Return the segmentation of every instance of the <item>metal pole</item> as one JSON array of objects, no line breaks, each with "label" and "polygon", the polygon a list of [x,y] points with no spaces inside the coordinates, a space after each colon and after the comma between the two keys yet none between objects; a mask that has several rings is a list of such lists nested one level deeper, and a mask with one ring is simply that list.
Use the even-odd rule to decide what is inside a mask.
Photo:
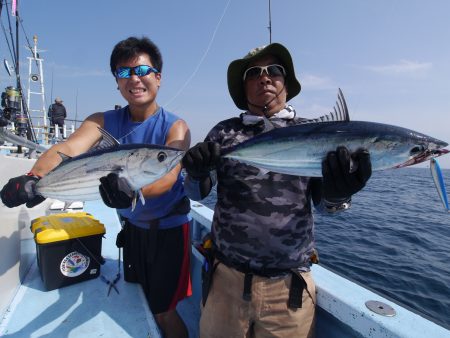
[{"label": "metal pole", "polygon": [[51,94],[50,103],[51,105],[53,102],[53,88],[54,72],[54,66],[52,66],[52,70],[51,85],[51,89],[50,96]]},{"label": "metal pole", "polygon": [[76,101],[75,116],[75,130],[77,127],[77,123],[78,107],[78,88],[76,91]]},{"label": "metal pole", "polygon": [[273,43],[272,42],[272,33],[271,16],[271,0],[269,0],[269,28],[268,26],[269,32],[269,44]]},{"label": "metal pole", "polygon": [[[16,88],[21,89],[20,86],[20,82],[19,63],[19,17],[18,12],[19,4],[19,0],[17,0],[16,3],[15,13],[16,19],[16,62],[15,66],[16,76],[16,84],[17,84]],[[19,91],[20,93],[22,92],[20,91]]]}]

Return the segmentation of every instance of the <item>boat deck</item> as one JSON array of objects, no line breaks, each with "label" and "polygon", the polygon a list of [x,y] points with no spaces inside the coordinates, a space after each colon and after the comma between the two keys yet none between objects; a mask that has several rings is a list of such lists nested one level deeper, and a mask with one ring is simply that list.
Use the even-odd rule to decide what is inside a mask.
[{"label": "boat deck", "polygon": [[[160,337],[153,318],[148,308],[141,288],[136,284],[127,283],[121,278],[116,285],[120,293],[118,295],[113,289],[108,297],[108,285],[99,278],[86,281],[51,291],[46,291],[39,272],[36,261],[34,261],[6,314],[2,320],[0,328],[0,335],[7,337],[149,337]],[[85,204],[85,211],[92,214],[106,226],[106,233],[102,243],[102,254],[106,261],[101,268],[101,274],[112,281],[117,273],[118,250],[115,244],[115,238],[120,226],[115,211],[106,207],[100,202],[90,202]]]},{"label": "boat deck", "polygon": [[[28,256],[28,270],[11,303],[3,314],[0,323],[0,337],[107,337],[161,337],[152,315],[147,306],[143,292],[137,284],[126,283],[122,277],[116,285],[120,295],[113,290],[107,296],[108,286],[100,277],[51,291],[46,291],[37,266],[34,250],[35,243],[28,225],[20,225],[29,237],[21,240],[21,251]],[[450,337],[450,331],[324,268],[316,264],[313,269],[318,295],[316,330],[316,338],[367,337]],[[102,243],[102,255],[106,261],[101,268],[101,274],[111,280],[116,276],[118,265],[118,250],[115,245],[116,235],[121,228],[115,211],[104,206],[101,201],[86,203],[84,209],[105,225],[106,233]],[[180,303],[177,309],[188,327],[190,338],[198,337],[198,328],[200,296],[200,271],[201,261],[193,248],[192,271],[193,296]],[[192,226],[192,240],[200,238],[211,222],[212,211],[197,203],[193,203],[192,215],[194,219]],[[381,316],[369,311],[364,304],[368,300],[377,300],[395,308],[397,314],[393,317]]]}]

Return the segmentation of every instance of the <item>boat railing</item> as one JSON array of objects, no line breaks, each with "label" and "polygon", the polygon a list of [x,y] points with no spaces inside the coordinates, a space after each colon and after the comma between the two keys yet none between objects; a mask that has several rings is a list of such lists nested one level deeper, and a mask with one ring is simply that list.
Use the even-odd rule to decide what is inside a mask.
[{"label": "boat railing", "polygon": [[[317,310],[316,337],[389,337],[406,337],[410,338],[417,337],[450,337],[450,330],[441,326],[419,314],[385,297],[333,272],[319,264],[313,264],[312,271],[316,285],[317,301]],[[191,227],[192,240],[194,244],[200,241],[211,229],[213,211],[202,204],[198,202],[191,201],[191,214],[192,218]],[[193,274],[203,262],[203,256],[195,249],[194,245],[192,249],[195,259],[193,263]],[[194,293],[199,291],[194,289]]]},{"label": "boat railing", "polygon": [[61,135],[60,127],[52,125],[48,126],[42,125],[38,125],[33,128],[35,132],[36,138],[40,144],[48,144],[57,143],[57,139],[58,140],[62,138],[64,139],[68,137],[75,132],[75,126],[72,122],[72,124],[65,124],[61,127],[63,131]]}]

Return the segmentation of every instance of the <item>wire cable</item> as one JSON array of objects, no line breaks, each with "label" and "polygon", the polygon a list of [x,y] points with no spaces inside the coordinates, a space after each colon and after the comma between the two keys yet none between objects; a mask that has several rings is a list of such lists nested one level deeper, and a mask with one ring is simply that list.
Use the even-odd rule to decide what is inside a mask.
[{"label": "wire cable", "polygon": [[36,67],[39,68],[39,65],[37,60],[38,56],[37,50],[36,52],[36,56],[34,53],[34,49],[31,45],[22,22],[23,21],[19,15],[19,22],[23,32],[25,38],[27,42],[27,45],[29,49],[32,54],[36,64]]},{"label": "wire cable", "polygon": [[214,30],[213,34],[207,47],[197,66],[193,72],[186,81],[177,92],[169,101],[165,103],[165,106],[169,106],[184,90],[191,81],[195,76],[199,70],[209,51],[215,38],[217,32],[225,15],[230,4],[232,0],[229,0],[225,7],[219,20]]}]

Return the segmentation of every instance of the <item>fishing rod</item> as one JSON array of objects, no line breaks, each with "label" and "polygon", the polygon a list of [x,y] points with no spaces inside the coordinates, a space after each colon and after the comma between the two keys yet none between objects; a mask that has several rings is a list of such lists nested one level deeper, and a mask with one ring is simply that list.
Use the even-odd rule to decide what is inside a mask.
[{"label": "fishing rod", "polygon": [[50,104],[54,103],[53,102],[53,89],[54,73],[54,66],[52,66],[52,71],[51,84],[50,97],[51,95],[50,100]]},{"label": "fishing rod", "polygon": [[66,118],[65,121],[75,122],[78,123],[82,123],[83,121],[84,120],[79,120],[75,118],[76,119],[70,119]]},{"label": "fishing rod", "polygon": [[10,35],[11,46],[10,46],[8,37],[7,36],[6,30],[3,25],[3,22],[2,25],[4,31],[5,37],[5,39],[6,41],[11,54],[12,60],[15,66],[16,61],[15,57],[16,57],[15,53],[13,51],[15,50],[14,41],[11,24],[11,20],[10,13],[7,9],[6,11],[7,15],[8,23],[9,30],[8,31]]},{"label": "fishing rod", "polygon": [[[16,36],[15,55],[16,61],[15,59],[16,82],[16,87],[20,95],[22,104],[22,114],[26,116],[26,130],[27,138],[33,141],[33,142],[37,142],[37,140],[33,127],[31,118],[29,114],[29,110],[24,97],[23,92],[20,76],[20,65],[19,42],[19,28],[20,18],[18,9],[19,7],[19,0],[15,0],[17,1],[13,4],[12,12],[16,18]],[[20,115],[20,119],[23,121],[24,117]]]},{"label": "fishing rod", "polygon": [[75,110],[75,119],[73,120],[75,123],[75,130],[77,127],[77,122],[82,122],[77,120],[78,114],[78,89],[77,87],[76,94],[76,100],[75,105],[76,103]]},{"label": "fishing rod", "polygon": [[269,44],[273,43],[272,42],[272,32],[271,15],[271,0],[268,0],[269,10],[269,24],[268,28],[269,32]]}]

